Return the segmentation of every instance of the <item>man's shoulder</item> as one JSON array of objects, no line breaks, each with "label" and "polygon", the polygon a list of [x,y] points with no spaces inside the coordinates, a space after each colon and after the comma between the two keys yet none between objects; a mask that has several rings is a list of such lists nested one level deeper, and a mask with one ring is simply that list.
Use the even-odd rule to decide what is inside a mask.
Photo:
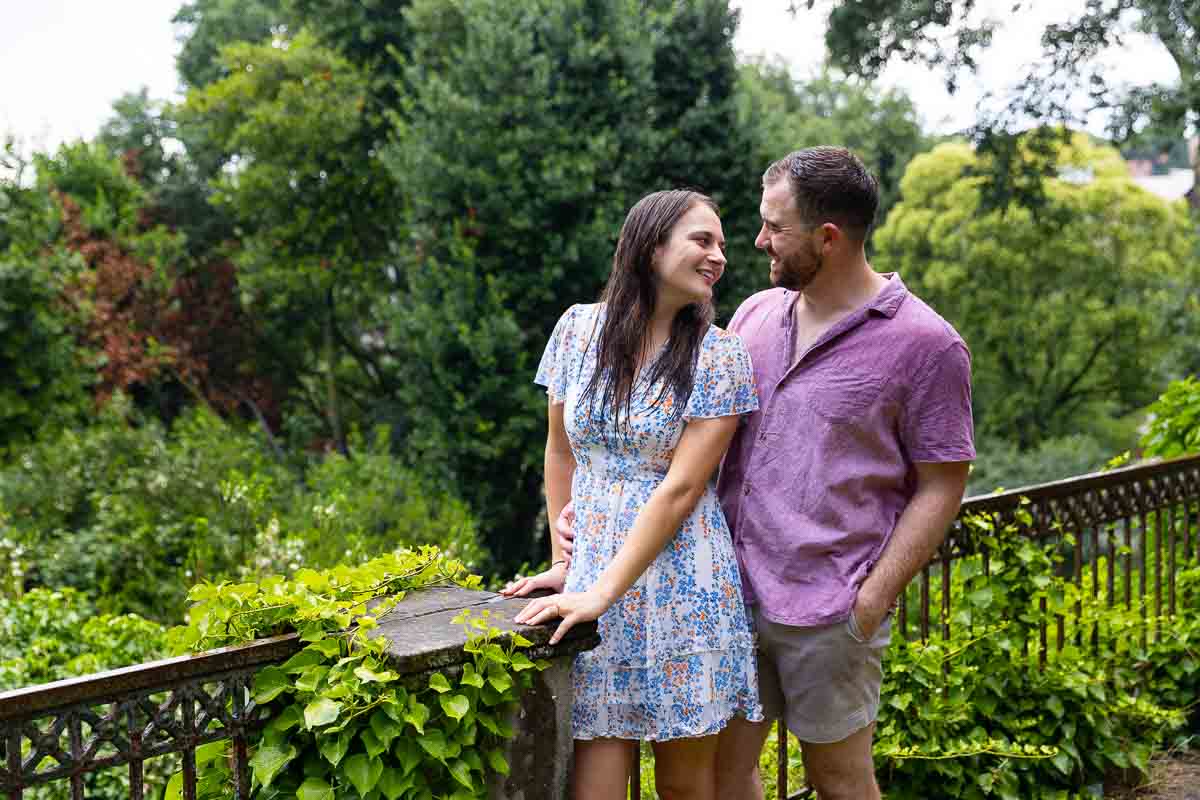
[{"label": "man's shoulder", "polygon": [[754,293],[741,303],[731,319],[729,326],[730,331],[743,335],[747,332],[745,326],[750,321],[763,318],[778,310],[786,300],[789,291],[776,287]]},{"label": "man's shoulder", "polygon": [[904,328],[904,340],[921,352],[940,351],[957,344],[966,346],[961,336],[951,323],[946,320],[919,297],[910,291],[897,311],[896,319]]}]

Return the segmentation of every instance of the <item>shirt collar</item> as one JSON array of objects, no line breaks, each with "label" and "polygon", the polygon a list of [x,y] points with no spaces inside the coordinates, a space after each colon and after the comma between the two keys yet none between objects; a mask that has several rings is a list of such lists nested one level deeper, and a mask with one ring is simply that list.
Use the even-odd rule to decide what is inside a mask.
[{"label": "shirt collar", "polygon": [[877,312],[889,318],[893,318],[909,293],[898,273],[882,273],[888,280],[887,284],[867,306],[868,310]]},{"label": "shirt collar", "polygon": [[[884,288],[865,307],[867,313],[874,311],[888,318],[893,318],[908,295],[909,291],[897,272],[881,273],[888,281]],[[786,289],[783,298],[784,313],[780,320],[780,325],[785,327],[790,324],[793,308],[799,297],[799,292]]]}]

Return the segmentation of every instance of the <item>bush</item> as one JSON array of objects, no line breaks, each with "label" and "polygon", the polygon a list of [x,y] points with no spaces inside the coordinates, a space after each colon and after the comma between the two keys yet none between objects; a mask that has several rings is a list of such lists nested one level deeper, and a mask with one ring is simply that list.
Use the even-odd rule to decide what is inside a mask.
[{"label": "bush", "polygon": [[188,587],[200,580],[294,571],[301,566],[320,567],[410,544],[437,542],[472,564],[484,558],[476,542],[474,522],[458,499],[428,488],[388,453],[386,432],[380,432],[369,446],[354,438],[349,455],[304,456],[283,464],[259,434],[199,408],[181,415],[169,430],[156,421],[141,419],[118,400],[89,429],[64,431],[21,452],[13,463],[0,470],[0,507],[10,523],[5,537],[33,558],[24,568],[26,585],[73,587],[91,596],[98,609],[112,613],[135,612],[159,620],[179,620]]},{"label": "bush", "polygon": [[[474,617],[466,608],[456,618],[471,634],[465,647],[468,657],[461,669],[402,676],[390,668],[385,637],[370,635],[377,618],[391,610],[407,590],[434,584],[452,583],[475,589],[480,579],[468,574],[462,563],[429,546],[417,551],[399,551],[355,567],[343,566],[324,572],[301,570],[291,581],[273,577],[257,583],[194,586],[188,626],[172,630],[172,645],[179,650],[198,650],[294,631],[307,646],[284,663],[257,671],[253,689],[255,703],[270,704],[270,723],[253,735],[250,765],[258,797],[343,798],[486,798],[486,776],[510,770],[500,745],[513,734],[506,719],[545,662],[532,662],[521,650],[532,642],[490,626],[487,610]],[[216,742],[198,749],[198,798],[227,797],[231,781],[226,742]],[[167,787],[165,798],[181,798],[182,778],[178,775]]]},{"label": "bush", "polygon": [[0,597],[0,692],[158,659],[165,655],[165,628],[155,622],[133,615],[95,615],[94,607],[83,594],[68,587],[62,590],[36,589],[18,598],[11,599]]},{"label": "bush", "polygon": [[1164,394],[1149,407],[1152,418],[1149,429],[1141,442],[1147,456],[1170,458],[1200,452],[1200,382],[1194,375],[1185,379],[1172,382]]},{"label": "bush", "polygon": [[[1020,798],[1030,800],[1069,798],[1120,770],[1145,771],[1152,751],[1185,724],[1185,707],[1195,703],[1200,686],[1197,621],[1188,615],[1162,620],[1163,639],[1154,641],[1155,618],[1138,608],[1107,607],[1101,592],[1094,597],[1088,573],[1079,587],[1054,575],[1057,555],[1011,530],[994,530],[988,521],[976,520],[980,539],[991,551],[990,575],[984,576],[977,556],[958,563],[952,593],[957,599],[950,640],[895,642],[885,663],[884,702],[877,733],[876,755],[888,798]],[[1053,629],[1058,614],[1067,618],[1064,649],[1057,653],[1052,643],[1044,667],[1037,664],[1037,632],[1043,619]],[[1180,578],[1179,591],[1193,602],[1199,588],[1194,567]]]}]

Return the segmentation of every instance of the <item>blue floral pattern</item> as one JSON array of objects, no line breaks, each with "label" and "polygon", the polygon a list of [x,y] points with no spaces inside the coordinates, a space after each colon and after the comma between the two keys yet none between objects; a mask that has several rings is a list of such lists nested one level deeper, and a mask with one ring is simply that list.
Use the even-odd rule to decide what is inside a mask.
[{"label": "blue floral pattern", "polygon": [[[735,715],[761,720],[753,640],[729,530],[711,482],[691,514],[640,578],[599,620],[601,645],[577,657],[574,670],[573,734],[578,740],[606,737],[662,740],[715,734]],[[564,403],[564,421],[576,463],[572,491],[576,517],[576,552],[566,579],[566,591],[584,591],[591,587],[622,545],[643,505],[665,476],[687,419],[746,414],[758,407],[749,355],[739,337],[712,325],[703,339],[695,372],[694,388],[681,414],[670,391],[660,398],[659,386],[636,385],[630,413],[617,428],[609,413],[579,399],[596,365],[596,345],[605,307],[596,304],[572,306],[558,322],[538,369],[536,382],[547,387],[551,402]]]}]

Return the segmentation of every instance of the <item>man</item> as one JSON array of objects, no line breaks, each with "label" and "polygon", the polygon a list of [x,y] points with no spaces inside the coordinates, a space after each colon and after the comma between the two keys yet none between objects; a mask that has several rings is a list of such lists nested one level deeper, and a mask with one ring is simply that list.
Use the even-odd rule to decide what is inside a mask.
[{"label": "man", "polygon": [[[770,166],[764,176],[757,247],[769,254],[772,288],[743,302],[729,325],[747,343],[754,365],[761,409],[748,417],[723,461],[718,488],[733,536],[759,641],[760,693],[769,718],[781,717],[800,742],[807,777],[823,800],[869,800],[879,797],[872,761],[872,737],[880,700],[881,658],[890,636],[889,610],[907,584],[933,555],[959,508],[974,451],[967,348],[951,326],[906,289],[899,276],[875,273],[863,249],[878,209],[878,185],[857,157],[842,148],[818,147],[797,151]],[[762,798],[757,763],[770,724],[735,720],[721,733],[719,798]]]},{"label": "man", "polygon": [[[769,254],[772,288],[748,298],[736,312],[729,327],[745,340],[754,364],[760,410],[746,417],[723,462],[718,487],[739,559],[747,601],[758,633],[760,692],[768,720],[781,717],[801,743],[806,775],[822,800],[876,800],[880,797],[873,770],[872,737],[879,706],[883,651],[891,639],[888,612],[901,591],[933,555],[958,511],[974,451],[967,348],[951,326],[906,289],[899,276],[875,273],[863,249],[878,210],[878,185],[858,158],[843,148],[818,147],[797,151],[770,166],[764,176],[760,211],[763,223],[755,245]],[[758,759],[770,725],[734,719],[720,735],[717,796],[725,800],[761,800]],[[558,521],[560,539],[570,551],[569,517]]]}]

